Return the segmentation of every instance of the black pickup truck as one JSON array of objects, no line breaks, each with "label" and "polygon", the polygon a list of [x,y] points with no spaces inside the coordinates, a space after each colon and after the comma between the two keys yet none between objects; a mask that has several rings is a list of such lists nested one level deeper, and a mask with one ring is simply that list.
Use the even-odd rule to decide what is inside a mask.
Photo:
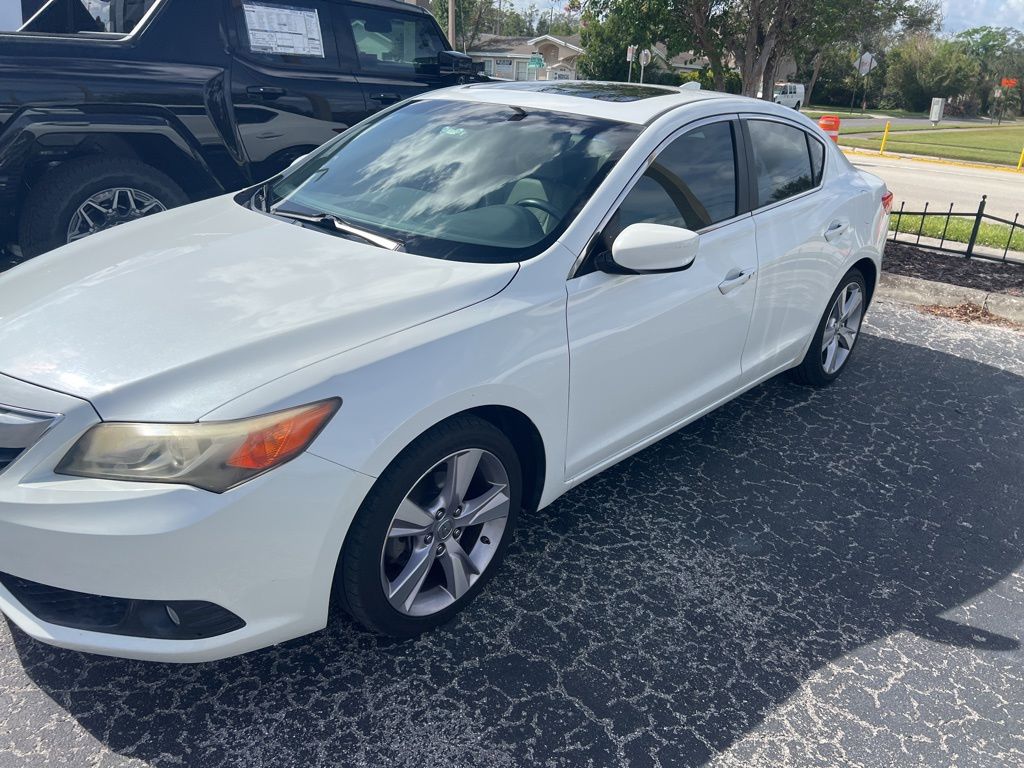
[{"label": "black pickup truck", "polygon": [[275,174],[294,160],[379,109],[418,92],[481,78],[469,57],[453,51],[433,16],[416,6],[391,0],[50,0],[15,33],[0,33],[0,245],[18,243],[22,257],[29,257],[131,219],[252,184]]}]

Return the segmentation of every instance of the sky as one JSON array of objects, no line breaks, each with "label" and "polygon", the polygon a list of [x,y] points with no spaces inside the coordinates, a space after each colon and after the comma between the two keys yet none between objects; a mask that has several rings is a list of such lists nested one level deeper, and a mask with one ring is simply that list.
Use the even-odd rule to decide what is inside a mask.
[{"label": "sky", "polygon": [[1024,0],[943,0],[944,22],[944,30],[948,32],[958,32],[971,27],[980,26],[999,26],[1016,27],[1024,31]]}]

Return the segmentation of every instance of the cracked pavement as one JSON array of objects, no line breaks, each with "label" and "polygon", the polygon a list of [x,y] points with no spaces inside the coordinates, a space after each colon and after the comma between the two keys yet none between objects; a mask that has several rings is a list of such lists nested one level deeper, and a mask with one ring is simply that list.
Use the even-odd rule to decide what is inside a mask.
[{"label": "cracked pavement", "polygon": [[0,620],[0,766],[607,766],[1003,766],[1024,764],[1024,536],[1024,334],[923,315],[911,307],[877,302],[850,367],[833,387],[816,392],[777,378],[577,488],[547,509],[524,517],[502,570],[468,611],[448,626],[412,642],[376,639],[339,618],[326,631],[243,657],[197,666],[160,665],[91,656],[45,647]]}]

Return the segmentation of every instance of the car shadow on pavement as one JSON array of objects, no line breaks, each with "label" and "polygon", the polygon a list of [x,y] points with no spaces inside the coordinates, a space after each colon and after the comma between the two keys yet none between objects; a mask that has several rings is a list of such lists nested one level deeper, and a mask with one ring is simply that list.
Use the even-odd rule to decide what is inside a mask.
[{"label": "car shadow on pavement", "polygon": [[[1019,651],[1019,642],[994,614],[973,612],[969,623],[944,615],[1013,574],[1024,558],[1021,522],[1024,378],[958,357],[879,337],[865,336],[849,371],[829,390],[810,390],[776,379],[584,484],[542,512],[526,516],[502,571],[467,613],[439,631],[407,643],[375,638],[338,617],[328,631],[235,659],[195,666],[148,664],[60,651],[32,641],[11,627],[27,675],[90,734],[115,752],[161,765],[211,766],[360,765],[382,766],[698,765],[731,746],[791,696],[816,670],[862,647],[903,631],[932,642],[940,659],[961,647],[983,655]],[[30,710],[7,722],[31,734]]]}]

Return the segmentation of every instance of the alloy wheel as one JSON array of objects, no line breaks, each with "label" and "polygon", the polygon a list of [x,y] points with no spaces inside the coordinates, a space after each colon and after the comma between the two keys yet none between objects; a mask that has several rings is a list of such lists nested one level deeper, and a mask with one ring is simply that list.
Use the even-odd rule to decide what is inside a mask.
[{"label": "alloy wheel", "polygon": [[860,330],[864,312],[864,295],[860,285],[852,281],[840,291],[826,321],[822,337],[821,358],[823,371],[829,375],[837,373],[845,364],[853,348]]},{"label": "alloy wheel", "polygon": [[87,236],[148,215],[166,210],[164,204],[151,195],[138,189],[126,187],[117,187],[100,191],[92,195],[76,209],[70,220],[67,232],[67,243],[72,242]]},{"label": "alloy wheel", "polygon": [[408,616],[427,616],[443,610],[465,595],[491,563],[505,530],[510,510],[509,479],[507,470],[495,455],[483,449],[465,449],[447,456],[425,473],[408,492],[393,516],[381,554],[380,567],[381,583],[388,601],[395,610]]}]

